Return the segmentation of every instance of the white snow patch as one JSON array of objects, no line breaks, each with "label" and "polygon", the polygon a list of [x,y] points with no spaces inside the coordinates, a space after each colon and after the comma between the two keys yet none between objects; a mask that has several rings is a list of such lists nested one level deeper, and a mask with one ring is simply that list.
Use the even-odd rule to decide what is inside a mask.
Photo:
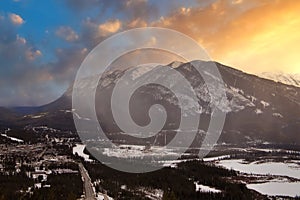
[{"label": "white snow patch", "polygon": [[247,95],[247,99],[248,97],[253,103],[258,100],[257,99],[257,98],[253,96],[249,95]]},{"label": "white snow patch", "polygon": [[267,102],[262,100],[262,101],[259,102],[265,107],[263,108],[265,108],[271,105],[270,104],[270,103]]},{"label": "white snow patch", "polygon": [[230,155],[224,155],[222,156],[215,157],[203,158],[204,163],[205,162],[209,162],[221,160],[230,158]]},{"label": "white snow patch", "polygon": [[255,112],[257,114],[262,114],[263,113],[261,109],[256,109]]},{"label": "white snow patch", "polygon": [[196,192],[211,193],[221,193],[222,191],[211,187],[200,184],[196,182],[194,182],[194,183],[196,187]]},{"label": "white snow patch", "polygon": [[123,190],[126,190],[127,188],[127,186],[125,185],[121,185],[121,187],[119,187]]},{"label": "white snow patch", "polygon": [[92,162],[93,160],[88,157],[90,156],[84,153],[84,148],[85,150],[86,145],[80,144],[76,144],[75,148],[74,146],[73,149],[73,153],[75,156],[76,152],[80,157],[84,158],[84,160],[88,162]]},{"label": "white snow patch", "polygon": [[174,156],[174,157],[178,156],[178,153],[175,152],[174,149],[170,149],[165,147],[153,146],[149,149],[145,148],[145,146],[139,145],[119,145],[118,148],[105,148],[101,150],[103,150],[103,154],[110,157],[127,158],[140,158],[146,156],[152,157],[153,156],[158,156],[162,157],[167,156]]},{"label": "white snow patch", "polygon": [[105,196],[109,199],[107,200],[113,200],[113,198],[112,198],[107,195],[103,196],[105,195],[102,195],[104,194],[98,193],[96,197],[97,200],[106,200]]},{"label": "white snow patch", "polygon": [[17,138],[11,137],[5,134],[1,134],[1,136],[5,137],[11,140],[12,141],[20,142],[21,143],[25,141],[22,140]]},{"label": "white snow patch", "polygon": [[273,113],[272,115],[275,117],[283,118],[283,116],[279,113]]},{"label": "white snow patch", "polygon": [[5,137],[11,140],[11,141],[15,141],[20,143],[25,142],[23,140],[13,137],[8,136],[7,133],[12,129],[9,128],[3,132],[5,133],[0,135],[4,137]]}]

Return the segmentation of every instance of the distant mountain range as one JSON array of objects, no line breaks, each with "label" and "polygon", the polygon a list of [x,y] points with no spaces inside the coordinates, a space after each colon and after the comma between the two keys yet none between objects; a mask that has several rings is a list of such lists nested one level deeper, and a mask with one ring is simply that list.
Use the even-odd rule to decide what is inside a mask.
[{"label": "distant mountain range", "polygon": [[292,85],[298,87],[300,87],[300,74],[289,74],[278,72],[265,72],[257,75],[260,76],[260,77],[276,81],[277,82],[283,83],[288,85]]},{"label": "distant mountain range", "polygon": [[[243,144],[267,142],[271,143],[300,144],[300,88],[291,85],[299,86],[299,81],[292,77],[286,79],[281,76],[268,76],[264,73],[264,78],[254,75],[248,74],[224,65],[216,63],[225,84],[226,93],[229,103],[219,108],[228,114],[227,115],[223,132],[219,141],[221,143]],[[76,110],[72,110],[72,87],[70,87],[60,98],[49,104],[39,107],[22,108],[22,107],[10,109],[4,108],[0,108],[0,124],[2,127],[9,126],[11,129],[13,126],[21,128],[28,125],[35,126],[46,126],[63,130],[75,131],[73,119],[73,115],[82,120],[89,120],[82,116],[76,115]],[[130,103],[130,109],[132,117],[138,124],[143,125],[149,124],[148,110],[151,105],[159,103],[165,107],[168,113],[167,121],[164,127],[164,132],[172,134],[178,130],[180,119],[180,110],[175,96],[171,91],[163,87],[156,85],[147,85],[137,90],[134,94]],[[121,131],[114,121],[110,107],[110,98],[115,84],[126,71],[133,68],[124,68],[124,70],[117,70],[108,72],[104,74],[99,82],[96,97],[96,108],[99,121],[103,128],[112,135],[114,139],[118,140],[118,133]],[[211,105],[215,102],[211,101],[204,80],[190,63],[180,63],[176,62],[168,65],[175,68],[179,72],[189,81],[197,95],[201,108],[201,119],[199,129],[202,134],[206,130],[210,119]],[[134,70],[136,75],[141,76],[147,81],[149,73],[141,72],[137,66]],[[187,98],[187,114],[195,114],[194,106],[189,104],[189,99]],[[164,78],[176,84],[181,83],[159,74],[159,78]],[[84,87],[89,87],[89,79],[84,79],[81,85]],[[212,64],[208,62],[196,61],[198,66]],[[206,74],[211,76],[209,69]],[[271,78],[280,82],[266,79]],[[279,82],[289,83],[290,85],[284,84]]]}]

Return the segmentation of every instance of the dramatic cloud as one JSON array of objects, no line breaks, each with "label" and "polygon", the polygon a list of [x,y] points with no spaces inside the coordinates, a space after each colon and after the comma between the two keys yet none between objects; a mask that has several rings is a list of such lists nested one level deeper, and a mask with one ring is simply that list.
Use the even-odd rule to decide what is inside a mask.
[{"label": "dramatic cloud", "polygon": [[73,42],[78,40],[79,38],[78,34],[70,27],[62,26],[63,27],[58,27],[60,28],[56,31],[56,35],[61,38],[69,42]]},{"label": "dramatic cloud", "polygon": [[[300,2],[291,0],[279,0],[275,1],[261,0],[248,1],[234,0],[220,0],[204,8],[200,7],[188,8],[180,8],[169,16],[165,16],[151,25],[156,26],[160,26],[174,29],[186,33],[205,47],[213,59],[251,73],[258,73],[262,71],[267,71],[282,70],[284,66],[286,72],[299,73],[299,58],[298,53],[300,50],[296,43],[300,42],[300,20],[299,16]],[[285,51],[289,48],[289,54]]]},{"label": "dramatic cloud", "polygon": [[[10,17],[1,17],[0,21],[0,92],[1,96],[0,101],[1,106],[40,105],[53,101],[67,88],[70,82],[74,77],[80,57],[81,53],[70,54],[76,50],[67,51],[71,53],[62,55],[58,53],[58,62],[52,63],[42,64],[39,59],[43,57],[42,52],[35,45],[35,44],[18,34],[18,29],[15,25],[11,23]],[[70,64],[73,60],[77,63],[74,67]],[[70,56],[67,63],[67,56]],[[71,56],[74,59],[70,59]],[[64,69],[65,66],[68,69]]]},{"label": "dramatic cloud", "polygon": [[[210,0],[206,1],[196,0],[191,4],[181,1],[121,0],[63,0],[66,12],[71,12],[70,23],[49,22],[49,24],[56,23],[53,27],[43,26],[42,34],[46,30],[47,39],[39,35],[40,29],[27,31],[32,19],[26,15],[26,24],[22,17],[23,13],[14,14],[0,13],[0,90],[1,96],[0,105],[41,105],[49,102],[61,95],[74,79],[76,72],[82,61],[90,50],[106,38],[118,32],[133,28],[151,26],[164,27],[177,30],[188,35],[204,47],[213,59],[222,63],[253,73],[268,71],[280,70],[285,72],[300,73],[299,48],[300,38],[300,19],[299,15],[300,1],[288,0]],[[149,43],[154,44],[160,41],[156,38],[149,38]],[[153,58],[161,55],[152,53]],[[166,42],[179,42],[177,41],[169,41],[166,37]],[[150,59],[146,55],[144,59]]]},{"label": "dramatic cloud", "polygon": [[16,25],[22,25],[24,22],[23,18],[19,15],[12,13],[8,15],[10,16],[9,17],[12,23]]},{"label": "dramatic cloud", "polygon": [[111,20],[99,25],[98,27],[99,33],[100,36],[104,36],[105,37],[114,33],[118,32],[121,28],[122,24],[121,24],[120,20]]}]

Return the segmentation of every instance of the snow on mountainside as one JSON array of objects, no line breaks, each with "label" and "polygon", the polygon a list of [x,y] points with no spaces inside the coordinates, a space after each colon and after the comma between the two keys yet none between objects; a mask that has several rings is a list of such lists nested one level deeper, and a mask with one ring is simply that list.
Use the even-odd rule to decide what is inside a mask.
[{"label": "snow on mountainside", "polygon": [[300,87],[300,74],[287,74],[279,72],[264,72],[260,74],[257,75],[263,78],[270,79],[270,80],[274,80],[275,82],[279,82],[284,84],[291,85],[298,87]]},{"label": "snow on mountainside", "polygon": [[[179,107],[178,100],[174,94],[166,88],[158,85],[146,85],[138,89],[133,95],[130,101],[130,110],[132,118],[137,124],[144,125],[149,124],[149,118],[147,114],[151,106],[155,104],[159,104],[165,107],[168,115],[164,130],[170,132],[178,130],[181,115],[201,115],[201,119],[199,128],[203,133],[207,128],[210,120],[211,108],[216,107],[227,114],[222,136],[219,142],[234,143],[238,144],[259,141],[283,143],[300,143],[300,88],[282,84],[253,75],[216,63],[222,77],[227,98],[227,100],[220,105],[218,99],[209,95],[207,84],[198,72],[195,67],[202,69],[209,79],[215,80],[217,78],[211,74],[210,67],[203,68],[203,66],[209,66],[212,62],[196,61],[195,66],[187,63],[174,62],[168,65],[173,68],[178,72],[183,75],[193,88],[199,101],[200,110],[194,109],[197,107],[184,90],[179,94],[182,98],[184,103],[182,113]],[[121,69],[109,71],[104,73],[98,83],[97,89],[92,85],[93,80],[100,77],[90,77],[80,80],[78,87],[82,89],[80,94],[85,97],[87,91],[96,89],[96,110],[99,121],[104,130],[109,133],[120,133],[119,127],[115,124],[111,109],[111,96],[116,83],[128,70],[132,70],[131,78],[140,77],[143,82],[152,79],[162,79],[174,86],[181,84],[178,78],[171,76],[165,76],[164,73],[155,73],[151,75],[150,67],[143,68],[135,67],[126,69]],[[78,111],[72,109],[72,85],[59,99],[47,105],[36,108],[32,108],[35,112],[24,115],[17,119],[11,120],[4,111],[6,117],[1,117],[0,111],[0,124],[6,124],[10,121],[16,122],[20,126],[30,124],[34,126],[47,126],[53,128],[64,130],[71,130],[75,131],[73,120],[73,114],[79,119],[85,121],[91,121],[85,116],[78,116]],[[113,139],[123,140],[122,136],[116,134]],[[218,87],[217,85],[212,87],[217,93]],[[292,80],[300,86],[299,81]]]}]

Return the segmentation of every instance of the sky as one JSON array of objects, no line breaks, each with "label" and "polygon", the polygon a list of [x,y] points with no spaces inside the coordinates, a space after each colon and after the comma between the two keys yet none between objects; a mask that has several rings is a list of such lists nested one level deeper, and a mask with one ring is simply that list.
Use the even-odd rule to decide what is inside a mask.
[{"label": "sky", "polygon": [[81,63],[85,57],[95,46],[105,39],[119,32],[140,27],[164,27],[179,31],[189,36],[198,42],[208,53],[211,58],[219,62],[250,73],[257,74],[264,72],[300,73],[300,11],[300,1],[296,0],[174,0],[49,0],[42,1],[35,0],[0,0],[0,106],[39,106],[50,102],[62,95],[72,82]]}]

